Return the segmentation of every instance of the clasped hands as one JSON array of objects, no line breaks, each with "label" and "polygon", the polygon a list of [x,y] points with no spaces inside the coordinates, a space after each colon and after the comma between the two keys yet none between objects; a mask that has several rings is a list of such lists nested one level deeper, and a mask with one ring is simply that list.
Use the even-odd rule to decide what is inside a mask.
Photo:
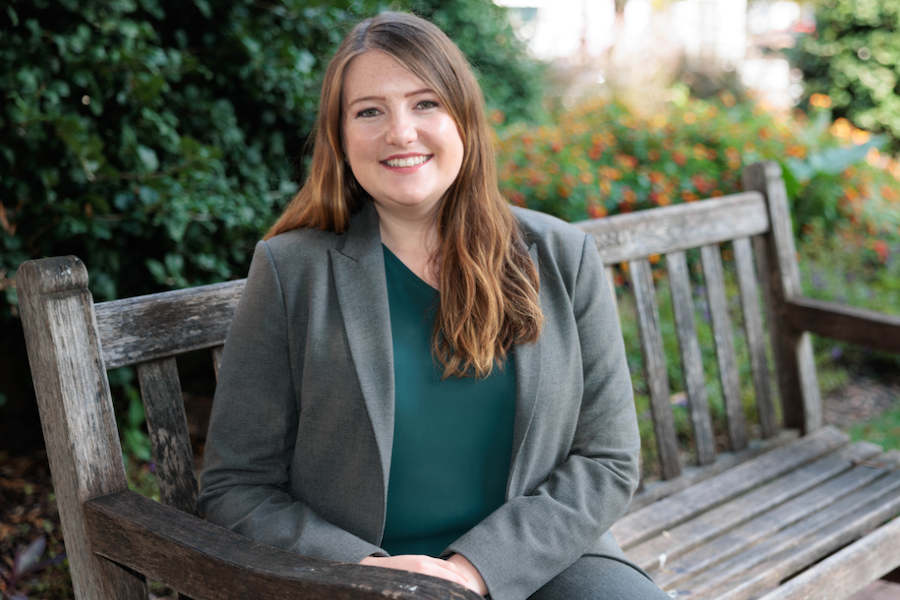
[{"label": "clasped hands", "polygon": [[370,556],[363,559],[360,564],[408,571],[440,578],[459,584],[483,596],[487,595],[487,589],[483,579],[476,568],[464,556],[457,554],[453,554],[447,560],[439,559],[423,555],[403,555],[387,557]]}]

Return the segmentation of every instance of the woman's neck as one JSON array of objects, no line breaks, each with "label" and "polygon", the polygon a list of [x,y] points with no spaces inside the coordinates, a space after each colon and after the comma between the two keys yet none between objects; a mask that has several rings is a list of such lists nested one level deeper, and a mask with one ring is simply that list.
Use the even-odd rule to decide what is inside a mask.
[{"label": "woman's neck", "polygon": [[434,288],[439,289],[439,273],[435,272],[435,264],[432,257],[438,253],[439,243],[437,232],[436,215],[423,218],[404,218],[391,214],[387,211],[381,210],[376,206],[379,216],[379,225],[382,243],[412,271],[420,278]]}]

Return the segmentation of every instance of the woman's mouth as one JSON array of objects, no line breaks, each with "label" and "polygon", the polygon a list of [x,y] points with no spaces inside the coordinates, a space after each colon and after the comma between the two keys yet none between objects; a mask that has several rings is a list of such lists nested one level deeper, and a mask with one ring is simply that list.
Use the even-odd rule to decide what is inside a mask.
[{"label": "woman's mouth", "polygon": [[393,167],[410,167],[419,165],[430,159],[434,155],[419,155],[417,156],[413,156],[401,158],[392,158],[382,162],[388,166]]}]

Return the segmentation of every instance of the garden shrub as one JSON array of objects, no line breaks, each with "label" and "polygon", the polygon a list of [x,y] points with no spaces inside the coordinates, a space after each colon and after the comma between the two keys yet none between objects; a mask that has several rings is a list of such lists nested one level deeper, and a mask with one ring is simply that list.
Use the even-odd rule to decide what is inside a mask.
[{"label": "garden shrub", "polygon": [[813,34],[802,37],[796,49],[789,53],[791,60],[803,73],[805,84],[805,99],[808,103],[815,93],[828,98],[836,116],[847,118],[860,127],[877,132],[884,132],[891,136],[891,149],[895,152],[900,150],[900,4],[894,0],[819,0],[816,10],[816,30]]}]

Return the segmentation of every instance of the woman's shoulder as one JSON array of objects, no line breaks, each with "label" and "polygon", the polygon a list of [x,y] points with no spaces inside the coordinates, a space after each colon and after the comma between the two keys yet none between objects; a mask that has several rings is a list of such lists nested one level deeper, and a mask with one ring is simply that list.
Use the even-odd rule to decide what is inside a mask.
[{"label": "woman's shoulder", "polygon": [[333,232],[320,230],[315,228],[298,228],[274,236],[262,242],[274,259],[289,258],[296,260],[307,256],[314,257],[319,256],[331,249],[339,248],[343,242],[344,234],[337,234]]},{"label": "woman's shoulder", "polygon": [[527,245],[536,244],[541,248],[555,255],[572,255],[576,258],[580,257],[584,249],[586,234],[570,224],[560,219],[550,215],[532,210],[518,207],[511,207],[514,215],[519,223]]}]

